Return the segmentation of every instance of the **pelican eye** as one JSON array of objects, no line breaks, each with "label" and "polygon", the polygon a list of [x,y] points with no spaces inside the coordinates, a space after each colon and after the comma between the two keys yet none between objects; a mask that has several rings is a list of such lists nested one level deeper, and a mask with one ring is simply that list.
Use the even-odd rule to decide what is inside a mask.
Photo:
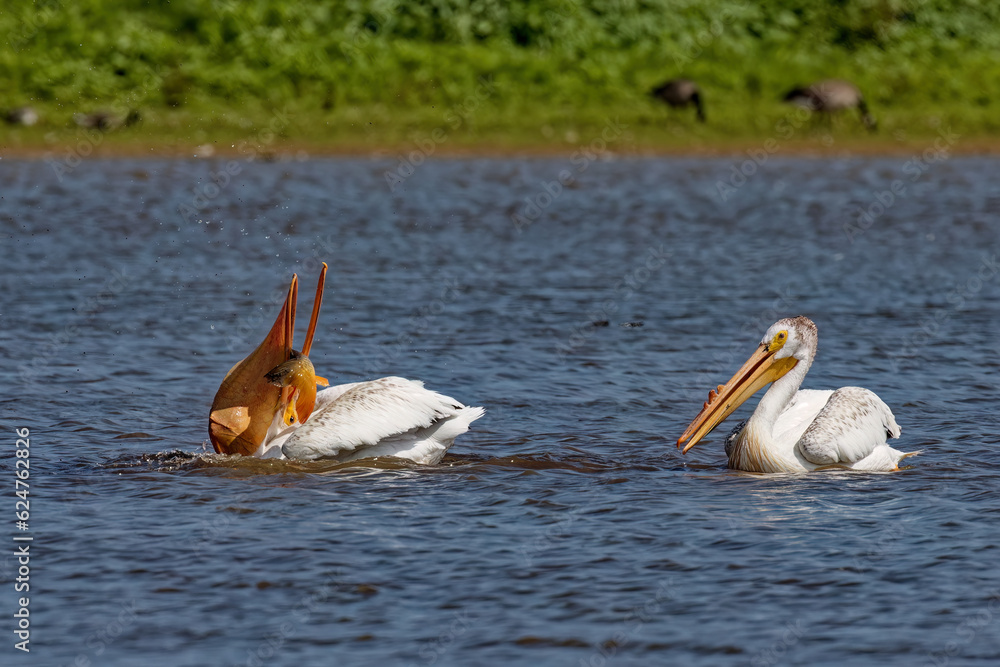
[{"label": "pelican eye", "polygon": [[775,351],[781,348],[785,344],[787,340],[788,334],[786,330],[782,330],[775,335],[769,347],[769,351]]}]

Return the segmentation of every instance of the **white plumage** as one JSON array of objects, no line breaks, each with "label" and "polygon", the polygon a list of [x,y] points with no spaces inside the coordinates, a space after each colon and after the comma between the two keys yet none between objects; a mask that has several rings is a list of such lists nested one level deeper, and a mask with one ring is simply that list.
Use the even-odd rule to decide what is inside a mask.
[{"label": "white plumage", "polygon": [[774,380],[751,417],[737,426],[725,440],[730,468],[754,472],[796,472],[830,468],[878,471],[896,470],[900,460],[915,453],[903,453],[888,446],[887,439],[899,437],[901,430],[888,406],[872,391],[858,387],[844,387],[834,391],[800,390],[800,386],[813,361],[817,347],[817,328],[807,317],[787,318],[774,324],[764,336],[759,350],[729,382],[710,394],[709,401],[678,443],[693,437],[685,452],[765,383]]},{"label": "white plumage", "polygon": [[470,423],[485,414],[482,407],[467,407],[450,397],[425,389],[422,382],[387,376],[378,380],[334,386],[318,392],[314,411],[304,423],[284,427],[279,410],[257,455],[264,458],[349,461],[364,458],[391,456],[407,459],[422,464],[437,464],[457,437],[467,431]]},{"label": "white plumage", "polygon": [[485,413],[481,407],[467,407],[450,397],[425,389],[422,383],[395,377],[337,386],[316,392],[317,385],[327,385],[327,380],[317,377],[309,355],[316,330],[328,266],[324,263],[318,279],[312,312],[302,351],[293,350],[294,326],[298,294],[298,277],[293,275],[284,304],[265,339],[251,353],[228,372],[215,396],[209,418],[209,435],[216,452],[270,458],[343,461],[388,456],[403,458],[422,464],[437,464],[457,437],[467,431],[471,423]]}]

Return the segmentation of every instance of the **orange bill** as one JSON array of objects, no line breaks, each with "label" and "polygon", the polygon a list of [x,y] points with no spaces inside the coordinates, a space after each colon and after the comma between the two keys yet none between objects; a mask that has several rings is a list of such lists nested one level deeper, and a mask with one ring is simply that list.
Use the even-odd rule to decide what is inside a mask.
[{"label": "orange bill", "polygon": [[[295,405],[297,416],[301,421],[306,421],[313,412],[317,392],[316,387],[318,383],[328,387],[328,381],[319,382],[322,378],[316,378],[313,366],[309,362],[308,367],[308,377],[296,383],[298,390]],[[318,281],[310,321],[302,351],[303,357],[308,357],[311,350],[322,301],[326,273],[328,268],[324,262]]]},{"label": "orange bill", "polygon": [[[293,276],[284,304],[267,337],[252,353],[232,368],[223,381],[213,401],[209,427],[210,438],[216,451],[225,454],[253,455],[261,446],[278,411],[286,425],[308,419],[315,406],[317,383],[328,387],[326,379],[317,377],[307,356],[314,340],[328,266],[324,263],[319,278],[310,321],[302,354],[292,351],[298,289],[297,276]],[[293,361],[287,370],[288,379],[279,385],[272,383],[267,376],[281,366]]]},{"label": "orange bill", "polygon": [[708,399],[700,412],[677,441],[679,449],[683,444],[683,454],[688,451],[762,387],[773,382],[783,376],[796,365],[797,360],[791,356],[776,360],[774,354],[781,348],[763,343],[758,349],[725,385],[720,385],[709,393]]},{"label": "orange bill", "polygon": [[281,390],[266,381],[265,374],[291,357],[297,298],[297,276],[293,276],[287,296],[279,314],[266,338],[252,353],[234,366],[226,375],[214,399],[210,415],[209,434],[216,453],[253,455],[264,440],[281,398]]},{"label": "orange bill", "polygon": [[322,301],[325,284],[325,279],[328,267],[325,261],[318,280],[311,317],[302,351],[303,356],[308,356],[311,350],[312,345]]},{"label": "orange bill", "polygon": [[284,426],[290,426],[298,423],[298,415],[296,407],[296,399],[298,390],[295,386],[281,387],[281,395],[280,399],[283,410],[282,422]]}]

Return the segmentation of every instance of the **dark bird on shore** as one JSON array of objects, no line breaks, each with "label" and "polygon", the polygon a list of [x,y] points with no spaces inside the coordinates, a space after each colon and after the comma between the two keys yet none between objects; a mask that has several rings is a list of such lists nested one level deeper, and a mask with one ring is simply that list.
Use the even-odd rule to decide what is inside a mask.
[{"label": "dark bird on shore", "polygon": [[697,84],[687,79],[678,78],[670,80],[651,90],[649,94],[674,108],[683,108],[691,105],[695,107],[698,119],[702,122],[706,121],[701,93]]},{"label": "dark bird on shore", "polygon": [[7,110],[4,114],[4,120],[9,124],[13,125],[34,126],[38,121],[39,117],[36,111],[31,106],[25,106]]},{"label": "dark bird on shore", "polygon": [[806,87],[795,87],[784,96],[783,101],[824,114],[829,118],[832,112],[853,108],[857,108],[861,116],[861,121],[869,131],[874,131],[878,128],[876,122],[870,114],[863,96],[858,88],[848,81],[836,79],[829,79],[816,82]]},{"label": "dark bird on shore", "polygon": [[139,112],[135,110],[130,110],[124,119],[112,112],[106,111],[99,111],[87,114],[78,113],[73,115],[74,122],[80,127],[88,129],[94,129],[104,132],[133,125],[141,121],[141,116]]}]

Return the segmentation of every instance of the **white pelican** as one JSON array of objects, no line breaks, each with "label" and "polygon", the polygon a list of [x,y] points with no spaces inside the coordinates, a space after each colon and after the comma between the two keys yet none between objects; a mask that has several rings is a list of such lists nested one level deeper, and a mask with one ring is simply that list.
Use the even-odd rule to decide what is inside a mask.
[{"label": "white pelican", "polygon": [[269,458],[322,459],[341,461],[392,455],[426,465],[439,462],[456,437],[467,431],[471,423],[485,412],[481,407],[467,407],[452,398],[425,389],[422,383],[395,377],[336,386],[317,392],[316,385],[328,386],[326,379],[317,376],[308,356],[315,333],[327,267],[324,263],[317,287],[312,314],[302,353],[292,349],[297,293],[297,275],[293,277],[284,305],[269,334],[254,352],[234,366],[225,377],[213,401],[209,425],[210,438],[216,452]]},{"label": "white pelican", "polygon": [[919,452],[905,454],[890,447],[886,437],[899,438],[900,430],[890,409],[875,393],[861,387],[844,387],[834,391],[798,390],[814,359],[817,347],[817,327],[806,317],[784,318],[772,325],[765,334],[758,349],[727,383],[710,392],[702,410],[678,440],[678,447],[687,442],[683,449],[684,454],[763,386],[772,383],[750,418],[737,426],[727,438],[725,447],[730,468],[759,473],[796,472],[835,468],[872,471],[895,471],[901,459]]}]

